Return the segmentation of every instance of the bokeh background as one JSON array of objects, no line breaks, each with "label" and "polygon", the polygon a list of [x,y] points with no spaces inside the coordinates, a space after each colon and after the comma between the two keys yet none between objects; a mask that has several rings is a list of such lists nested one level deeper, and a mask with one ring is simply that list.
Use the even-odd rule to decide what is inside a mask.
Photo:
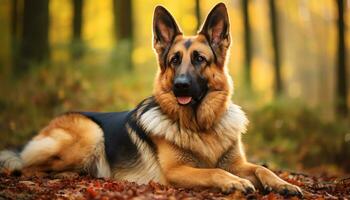
[{"label": "bokeh background", "polygon": [[[53,117],[64,112],[74,110],[103,111],[119,111],[133,108],[138,102],[151,95],[154,75],[158,69],[152,46],[152,17],[155,6],[159,4],[164,5],[173,14],[184,33],[188,35],[195,34],[209,11],[219,1],[211,0],[106,0],[102,1],[88,0],[0,0],[0,145],[0,149],[22,145]],[[258,163],[264,163],[275,169],[287,169],[319,174],[323,173],[341,175],[350,173],[350,141],[349,94],[350,0],[226,0],[231,22],[232,47],[228,67],[235,83],[235,94],[232,100],[243,107],[251,121],[248,131],[243,137],[249,159]]]}]

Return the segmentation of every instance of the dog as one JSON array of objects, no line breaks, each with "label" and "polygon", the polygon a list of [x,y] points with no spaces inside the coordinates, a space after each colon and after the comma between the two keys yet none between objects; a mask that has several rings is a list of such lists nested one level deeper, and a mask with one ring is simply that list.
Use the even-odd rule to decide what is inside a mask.
[{"label": "dog", "polygon": [[257,188],[292,195],[302,195],[302,189],[283,180],[265,167],[249,163],[246,159],[240,135],[245,132],[248,121],[242,109],[232,102],[233,84],[226,66],[230,44],[230,25],[226,6],[220,2],[211,10],[197,35],[189,37],[184,36],[171,14],[162,6],[155,7],[153,22],[153,47],[156,53],[159,67],[155,80],[153,95],[142,101],[134,110],[123,112],[100,113],[90,112],[69,112],[55,118],[33,138],[29,141],[21,152],[17,153],[7,150],[0,152],[1,170],[29,172],[84,172],[95,177],[104,177],[141,183],[147,183],[151,180],[177,187],[191,188],[195,187],[216,188],[227,194],[236,189],[246,193],[253,192]]}]

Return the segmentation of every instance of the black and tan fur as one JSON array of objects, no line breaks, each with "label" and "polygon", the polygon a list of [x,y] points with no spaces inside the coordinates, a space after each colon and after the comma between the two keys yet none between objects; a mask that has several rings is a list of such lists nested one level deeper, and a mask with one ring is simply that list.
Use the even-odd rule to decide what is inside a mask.
[{"label": "black and tan fur", "polygon": [[[229,192],[236,189],[246,192],[254,191],[256,187],[268,189],[283,193],[296,194],[301,194],[301,189],[282,180],[269,170],[263,167],[247,162],[241,143],[241,134],[245,132],[248,121],[243,111],[236,105],[231,102],[231,96],[233,92],[233,84],[225,66],[230,45],[229,21],[225,5],[221,3],[214,7],[208,16],[202,28],[196,36],[188,37],[184,36],[171,15],[165,8],[159,6],[155,9],[154,18],[154,48],[158,57],[159,69],[155,80],[153,96],[144,100],[134,110],[120,113],[106,114],[75,112],[64,114],[54,119],[31,140],[19,154],[9,151],[0,152],[0,159],[2,170],[20,170],[24,172],[62,172],[66,171],[85,172],[97,177],[108,177],[143,183],[153,180],[165,184],[183,187],[212,187],[220,189],[224,192]],[[178,102],[181,95],[190,97],[190,103],[183,105]],[[104,124],[104,120],[112,120],[113,123]],[[173,83],[180,80],[181,84]]]}]

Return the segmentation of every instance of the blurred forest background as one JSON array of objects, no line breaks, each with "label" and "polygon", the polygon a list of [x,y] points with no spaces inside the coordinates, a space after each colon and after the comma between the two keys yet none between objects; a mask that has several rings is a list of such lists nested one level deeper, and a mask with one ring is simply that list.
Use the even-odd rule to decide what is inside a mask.
[{"label": "blurred forest background", "polygon": [[[0,131],[0,149],[21,145],[31,137],[54,116],[70,110],[103,111],[119,111],[132,108],[143,99],[151,95],[154,75],[157,69],[156,59],[152,47],[152,17],[155,6],[161,4],[168,8],[187,35],[195,34],[198,28],[210,10],[218,1],[212,0],[151,0],[107,0],[103,1],[85,0],[0,0]],[[282,168],[317,173],[350,174],[350,119],[349,115],[350,99],[349,95],[350,0],[225,0],[230,15],[232,39],[231,58],[228,65],[235,84],[234,102],[242,106],[251,121],[248,132],[243,137],[249,159],[259,163],[264,163],[273,168]]]}]

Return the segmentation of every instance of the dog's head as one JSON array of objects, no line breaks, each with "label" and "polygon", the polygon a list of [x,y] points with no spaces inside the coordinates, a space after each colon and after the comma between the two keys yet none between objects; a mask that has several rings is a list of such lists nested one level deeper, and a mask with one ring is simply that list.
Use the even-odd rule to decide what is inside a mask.
[{"label": "dog's head", "polygon": [[[231,90],[230,78],[227,74],[225,67],[225,63],[227,51],[230,45],[229,20],[226,7],[223,3],[219,3],[212,9],[198,34],[194,36],[184,36],[170,13],[163,7],[157,6],[154,13],[153,28],[154,44],[154,48],[158,57],[159,69],[158,75],[156,79],[154,95],[162,110],[176,120],[187,115],[188,120],[192,120],[194,115],[199,125],[197,112],[201,111],[204,116],[209,108],[205,108],[211,106],[215,109],[215,102],[210,103],[214,99],[221,98],[220,106],[224,109]],[[215,94],[215,92],[224,92],[226,97],[212,95],[210,98],[209,94]],[[193,127],[193,123],[188,122],[187,125]],[[218,114],[210,118],[215,118],[220,115]],[[218,109],[214,113],[221,111],[223,109]]]}]

